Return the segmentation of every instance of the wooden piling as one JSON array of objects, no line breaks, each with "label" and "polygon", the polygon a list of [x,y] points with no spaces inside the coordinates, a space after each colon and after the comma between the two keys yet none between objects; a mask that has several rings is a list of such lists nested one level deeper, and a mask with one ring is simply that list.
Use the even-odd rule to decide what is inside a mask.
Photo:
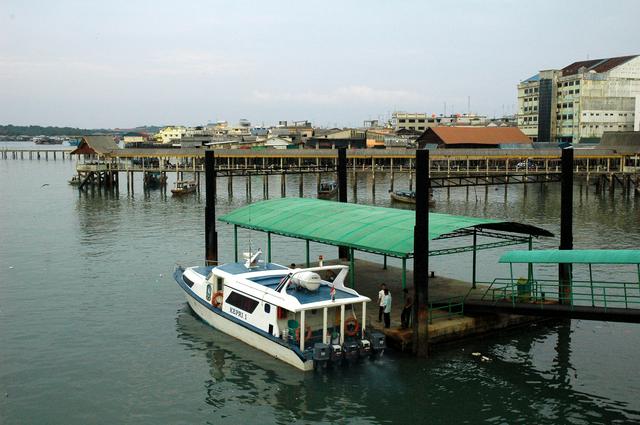
[{"label": "wooden piling", "polygon": [[392,157],[390,160],[391,175],[390,173],[390,191],[393,192],[394,190],[394,161]]},{"label": "wooden piling", "polygon": [[286,197],[286,174],[283,172],[282,171],[281,178],[281,197]]},{"label": "wooden piling", "polygon": [[[572,148],[564,148],[562,152],[561,191],[561,202],[560,243],[559,250],[573,250],[573,231],[572,227],[573,209],[573,164],[574,152]],[[571,264],[559,264],[559,300],[561,304],[569,304],[571,301]]]},{"label": "wooden piling", "polygon": [[268,175],[266,174],[265,173],[262,177],[263,183],[263,199],[268,199],[267,182]]},{"label": "wooden piling", "polygon": [[429,248],[429,241],[424,235],[428,235],[429,221],[428,201],[429,197],[429,175],[428,171],[429,151],[425,149],[417,149],[416,154],[416,220],[414,228],[414,271],[413,276],[414,296],[413,323],[413,353],[420,357],[427,357],[429,336],[428,332],[429,300],[428,254]]},{"label": "wooden piling", "polygon": [[[338,148],[337,167],[337,174],[338,196],[338,201],[342,203],[347,203],[347,167],[346,148]],[[338,258],[346,260],[350,259],[350,252],[348,247],[344,246],[338,246]],[[354,273],[352,269],[350,273]]]},{"label": "wooden piling", "polygon": [[305,174],[301,173],[299,175],[299,197],[303,197],[304,185],[304,175]]},{"label": "wooden piling", "polygon": [[211,150],[207,150],[204,155],[205,185],[205,212],[204,223],[205,245],[205,263],[210,266],[215,265],[218,261],[218,234],[216,231],[216,166],[214,152]]}]

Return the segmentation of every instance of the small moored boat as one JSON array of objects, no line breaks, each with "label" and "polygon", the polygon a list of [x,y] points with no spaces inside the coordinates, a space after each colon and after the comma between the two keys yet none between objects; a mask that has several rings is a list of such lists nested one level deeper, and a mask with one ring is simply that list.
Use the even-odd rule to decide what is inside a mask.
[{"label": "small moored boat", "polygon": [[338,191],[338,186],[336,182],[332,181],[330,182],[322,182],[319,187],[318,190],[318,197],[324,198],[328,198],[336,196]]},{"label": "small moored boat", "polygon": [[[391,199],[395,201],[406,203],[415,204],[416,202],[415,195],[415,191],[391,191],[390,194]],[[435,206],[435,200],[431,190],[429,193],[429,198],[428,202],[429,206]]]},{"label": "small moored boat", "polygon": [[74,185],[72,186],[80,185],[81,182],[80,177],[79,175],[75,175],[68,181],[69,185]]},{"label": "small moored boat", "polygon": [[63,140],[59,138],[56,138],[44,136],[37,136],[39,137],[34,137],[32,140],[35,144],[40,145],[53,145],[62,144]]},{"label": "small moored boat", "polygon": [[190,180],[188,181],[177,181],[175,188],[171,189],[172,194],[177,196],[189,193],[195,192],[197,188],[197,185],[195,181]]},{"label": "small moored boat", "polygon": [[[292,269],[273,263],[264,263],[259,260],[261,252],[257,252],[243,263],[232,263],[211,267],[177,267],[173,277],[185,293],[188,304],[199,317],[212,326],[303,371],[344,362],[349,363],[361,358],[379,355],[385,350],[385,339],[382,333],[367,331],[365,322],[366,304],[371,300],[344,285],[349,267],[340,265]],[[332,282],[328,276],[335,276]]]}]

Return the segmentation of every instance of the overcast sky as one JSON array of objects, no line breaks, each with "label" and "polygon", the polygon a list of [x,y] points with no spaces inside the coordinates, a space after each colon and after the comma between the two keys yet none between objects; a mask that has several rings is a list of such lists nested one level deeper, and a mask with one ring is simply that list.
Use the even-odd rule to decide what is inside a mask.
[{"label": "overcast sky", "polygon": [[543,69],[562,67],[574,61],[640,53],[640,0],[525,1],[489,0],[427,1],[224,1],[57,1],[1,0],[0,5],[0,124],[72,126],[94,128],[176,124],[197,125],[223,119],[233,123],[245,117],[255,124],[271,124],[281,120],[310,120],[316,125],[362,125],[363,120],[385,117],[394,110],[442,113],[446,101],[448,112],[466,113],[469,96],[472,112],[493,116],[515,111],[517,83]]}]

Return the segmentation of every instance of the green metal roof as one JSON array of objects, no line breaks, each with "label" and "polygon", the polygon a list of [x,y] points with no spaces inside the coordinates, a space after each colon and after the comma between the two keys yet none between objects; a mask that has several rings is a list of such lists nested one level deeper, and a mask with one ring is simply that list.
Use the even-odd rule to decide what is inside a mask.
[{"label": "green metal roof", "polygon": [[[415,221],[415,211],[379,207],[306,198],[280,198],[251,204],[233,211],[219,218],[220,221],[256,230],[333,245],[347,246],[359,250],[399,257],[408,257],[413,255],[413,236]],[[533,226],[496,220],[433,213],[429,213],[429,240],[460,230],[473,227],[529,234],[536,236],[553,236],[548,231]]]},{"label": "green metal roof", "polygon": [[533,250],[531,251],[521,250],[506,252],[499,260],[500,263],[560,263],[583,264],[640,264],[640,250]]}]

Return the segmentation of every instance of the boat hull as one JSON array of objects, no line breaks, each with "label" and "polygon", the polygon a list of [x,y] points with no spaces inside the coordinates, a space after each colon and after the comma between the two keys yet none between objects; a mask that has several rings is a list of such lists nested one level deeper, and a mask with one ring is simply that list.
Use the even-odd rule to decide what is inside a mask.
[{"label": "boat hull", "polygon": [[[390,196],[393,201],[395,201],[415,205],[416,203],[415,197],[404,196],[396,193],[394,192],[390,192]],[[429,206],[435,206],[435,200],[431,195],[428,201]]]},{"label": "boat hull", "polygon": [[196,188],[192,188],[194,189],[171,189],[172,194],[178,196],[187,194],[192,193],[196,191]]},{"label": "boat hull", "polygon": [[[226,313],[218,310],[202,300],[181,284],[180,285],[185,292],[185,296],[188,303],[192,310],[204,321],[213,327],[231,336],[236,338],[253,347],[258,349],[299,369],[305,371],[313,370],[313,360],[302,360],[297,353],[287,346],[279,343],[251,329],[249,325],[244,325],[235,319],[225,317]],[[176,275],[179,284],[181,283]]]}]

